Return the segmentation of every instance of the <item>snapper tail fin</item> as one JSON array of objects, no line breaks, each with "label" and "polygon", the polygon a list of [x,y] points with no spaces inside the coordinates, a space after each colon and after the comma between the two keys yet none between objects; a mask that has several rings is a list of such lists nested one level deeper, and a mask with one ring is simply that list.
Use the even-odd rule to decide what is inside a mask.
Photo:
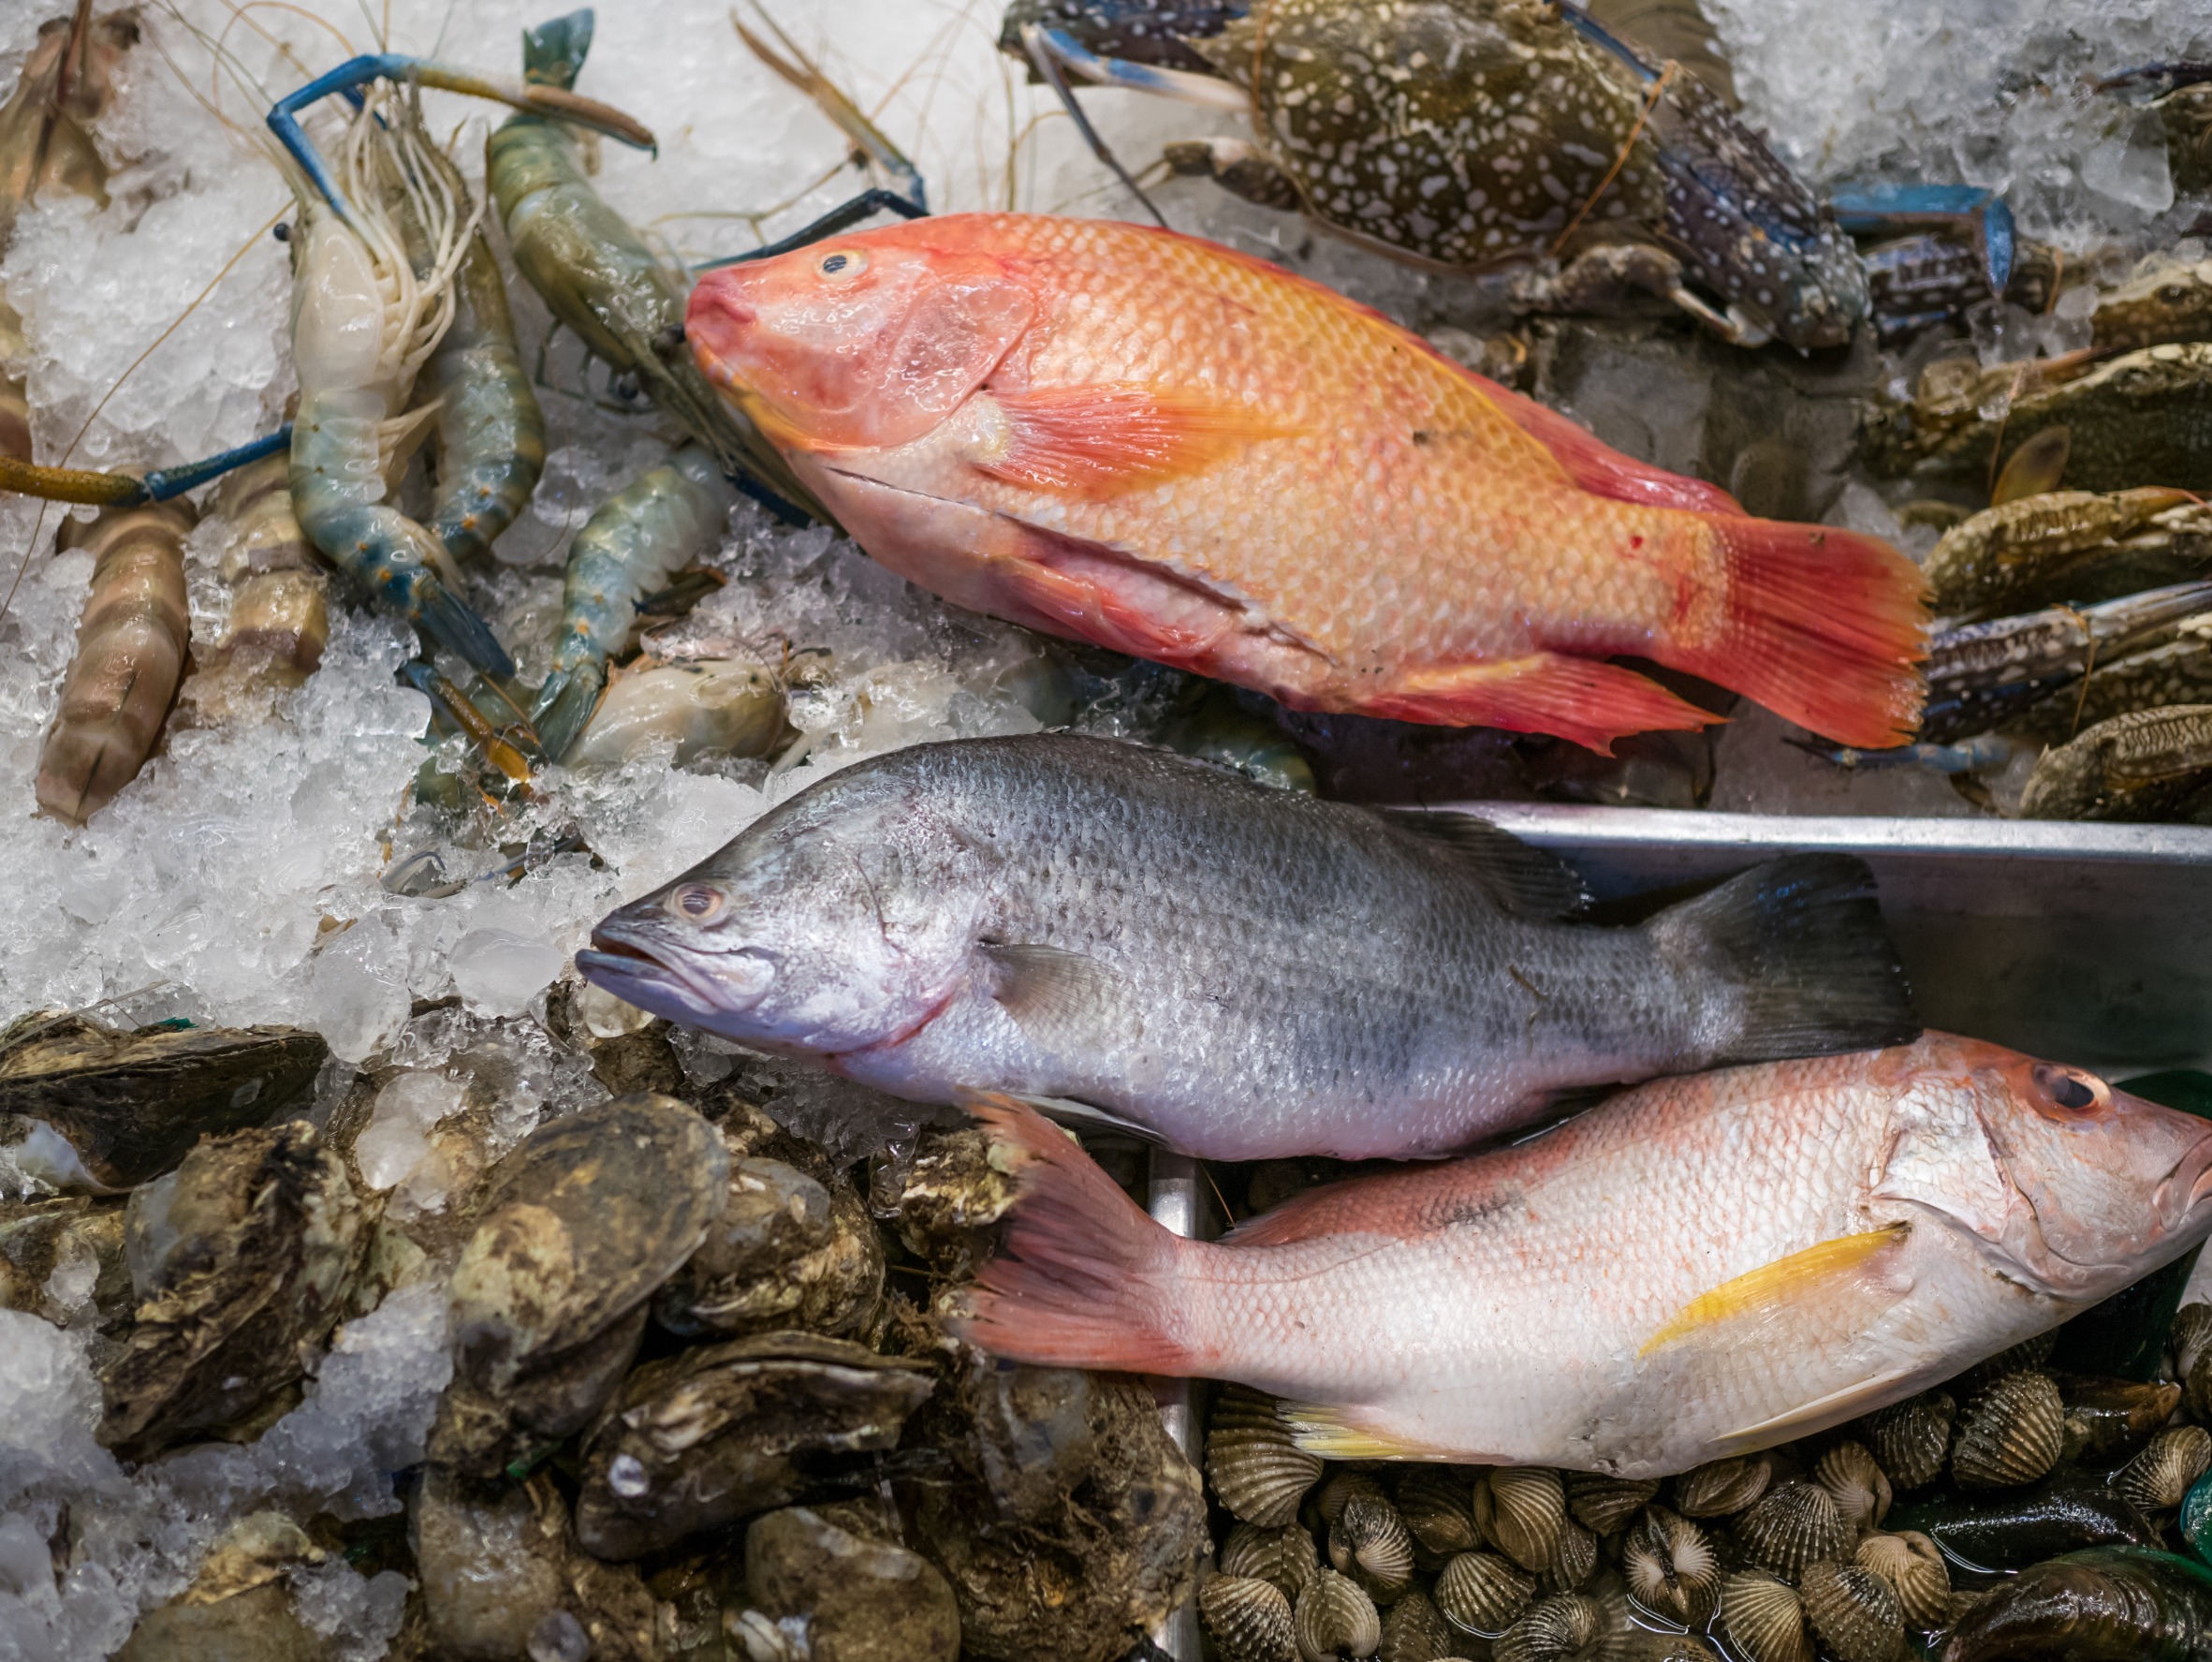
[{"label": "snapper tail fin", "polygon": [[1013,1155],[1021,1188],[1003,1251],[985,1267],[969,1294],[967,1314],[954,1324],[958,1334],[997,1356],[1035,1364],[1180,1375],[1194,1373],[1198,1358],[1174,1334],[1179,1239],[1142,1210],[1063,1132],[1033,1107],[1005,1096],[983,1096],[966,1104],[998,1149]]},{"label": "snapper tail fin", "polygon": [[1910,740],[1922,715],[1926,688],[1919,666],[1927,654],[1927,583],[1912,562],[1881,539],[1837,528],[1715,515],[1705,525],[1724,554],[1728,620],[1719,640],[1697,651],[1663,655],[1661,661],[1743,694],[1825,739],[1861,748],[1886,748]]},{"label": "snapper tail fin", "polygon": [[1709,1060],[1712,1066],[1783,1060],[1908,1043],[1921,1033],[1906,976],[1881,917],[1872,873],[1862,860],[1839,854],[1797,854],[1764,863],[1655,917],[1646,927],[1667,957],[1711,965],[1735,985],[1739,1009],[1738,1029]]}]

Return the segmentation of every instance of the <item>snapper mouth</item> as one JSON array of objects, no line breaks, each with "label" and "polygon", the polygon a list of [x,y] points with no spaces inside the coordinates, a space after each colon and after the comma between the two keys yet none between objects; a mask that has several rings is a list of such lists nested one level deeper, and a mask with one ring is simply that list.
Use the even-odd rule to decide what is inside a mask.
[{"label": "snapper mouth", "polygon": [[2168,1230],[2187,1229],[2191,1223],[2212,1215],[2212,1134],[2196,1141],[2159,1186],[2153,1198],[2153,1211],[2161,1225]]}]

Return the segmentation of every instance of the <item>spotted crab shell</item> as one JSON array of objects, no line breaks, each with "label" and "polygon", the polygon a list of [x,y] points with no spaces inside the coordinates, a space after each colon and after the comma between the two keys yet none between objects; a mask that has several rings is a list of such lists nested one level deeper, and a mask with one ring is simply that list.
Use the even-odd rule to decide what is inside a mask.
[{"label": "spotted crab shell", "polygon": [[1930,1537],[1917,1532],[1870,1535],[1860,1542],[1854,1556],[1857,1564],[1882,1577],[1897,1594],[1904,1618],[1916,1628],[1929,1629],[1942,1625],[1949,1618],[1952,1592],[1948,1571],[1941,1553]]},{"label": "spotted crab shell", "polygon": [[2014,1487],[2030,1483],[2047,1475],[2058,1462],[2064,1444],[2064,1408],[2056,1385],[2045,1374],[2017,1371],[2000,1376],[1971,1403],[1962,1417],[1952,1458],[1952,1474],[1962,1487],[1980,1489]]},{"label": "spotted crab shell", "polygon": [[1199,1618],[1215,1639],[1224,1662],[1300,1662],[1291,1602],[1278,1586],[1255,1578],[1219,1574],[1209,1578],[1198,1592]]},{"label": "spotted crab shell", "polygon": [[1830,1495],[1813,1483],[1791,1480],[1769,1491],[1736,1522],[1736,1537],[1751,1562],[1792,1581],[1797,1581],[1809,1564],[1846,1555],[1852,1544],[1853,1531]]},{"label": "spotted crab shell", "polygon": [[1857,1565],[1824,1561],[1808,1566],[1799,1588],[1808,1619],[1824,1645],[1841,1662],[1895,1662],[1903,1645],[1903,1615],[1897,1595],[1884,1578]]},{"label": "spotted crab shell", "polygon": [[1483,1550],[1457,1554],[1439,1574],[1432,1594],[1438,1610],[1456,1629],[1470,1635],[1496,1636],[1509,1628],[1528,1609],[1535,1597],[1536,1578],[1501,1554]]},{"label": "spotted crab shell", "polygon": [[1322,1476],[1322,1458],[1296,1447],[1291,1430],[1278,1417],[1273,1399],[1233,1385],[1224,1388],[1209,1422],[1206,1454],[1207,1472],[1222,1503],[1238,1520],[1265,1526],[1281,1526],[1294,1522],[1304,1495]]},{"label": "spotted crab shell", "polygon": [[1559,1472],[1540,1467],[1499,1467],[1487,1473],[1476,1492],[1475,1521],[1488,1541],[1526,1569],[1541,1572],[1549,1567],[1567,1521],[1564,1488]]},{"label": "spotted crab shell", "polygon": [[1807,1626],[1799,1593],[1765,1570],[1745,1569],[1727,1577],[1721,1593],[1721,1620],[1728,1637],[1751,1662],[1814,1662],[1815,1647]]},{"label": "spotted crab shell", "polygon": [[1955,1400],[1943,1391],[1930,1391],[1878,1411],[1857,1423],[1856,1431],[1896,1489],[1914,1490],[1931,1481],[1941,1472],[1956,1413]]}]

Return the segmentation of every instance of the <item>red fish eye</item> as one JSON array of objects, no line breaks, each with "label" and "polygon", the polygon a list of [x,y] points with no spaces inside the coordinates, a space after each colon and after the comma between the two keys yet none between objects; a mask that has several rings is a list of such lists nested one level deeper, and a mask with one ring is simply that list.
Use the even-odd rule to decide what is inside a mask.
[{"label": "red fish eye", "polygon": [[867,255],[860,250],[840,249],[824,254],[817,261],[817,271],[822,276],[842,280],[848,280],[857,275],[867,268]]},{"label": "red fish eye", "polygon": [[2035,1084],[2048,1101],[2062,1110],[2075,1113],[2087,1113],[2102,1107],[2108,1097],[2108,1091],[2102,1081],[2079,1070],[2044,1062],[2035,1066],[2032,1076]]},{"label": "red fish eye", "polygon": [[695,883],[681,886],[670,894],[670,907],[691,921],[704,921],[715,916],[723,907],[724,898],[720,891],[710,885]]}]

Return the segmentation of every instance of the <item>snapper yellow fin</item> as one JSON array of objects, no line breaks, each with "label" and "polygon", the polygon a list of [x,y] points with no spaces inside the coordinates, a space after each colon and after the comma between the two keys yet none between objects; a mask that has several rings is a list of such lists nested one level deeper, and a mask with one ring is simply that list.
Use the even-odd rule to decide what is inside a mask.
[{"label": "snapper yellow fin", "polygon": [[1702,1331],[1736,1318],[1763,1315],[1790,1302],[1825,1294],[1849,1293],[1866,1285],[1868,1273],[1880,1257],[1904,1241],[1911,1226],[1900,1222],[1882,1228],[1824,1242],[1734,1278],[1684,1304],[1638,1351],[1639,1360]]},{"label": "snapper yellow fin", "polygon": [[1395,1437],[1356,1425],[1351,1417],[1358,1411],[1346,1406],[1284,1400],[1277,1405],[1277,1418],[1293,1432],[1293,1440],[1299,1449],[1334,1460],[1415,1460],[1485,1463],[1483,1457]]},{"label": "snapper yellow fin", "polygon": [[1752,1425],[1724,1434],[1719,1442],[1737,1451],[1748,1452],[1770,1447],[1873,1411],[1894,1399],[1893,1388],[1917,1371],[1918,1363],[1890,1369]]}]

